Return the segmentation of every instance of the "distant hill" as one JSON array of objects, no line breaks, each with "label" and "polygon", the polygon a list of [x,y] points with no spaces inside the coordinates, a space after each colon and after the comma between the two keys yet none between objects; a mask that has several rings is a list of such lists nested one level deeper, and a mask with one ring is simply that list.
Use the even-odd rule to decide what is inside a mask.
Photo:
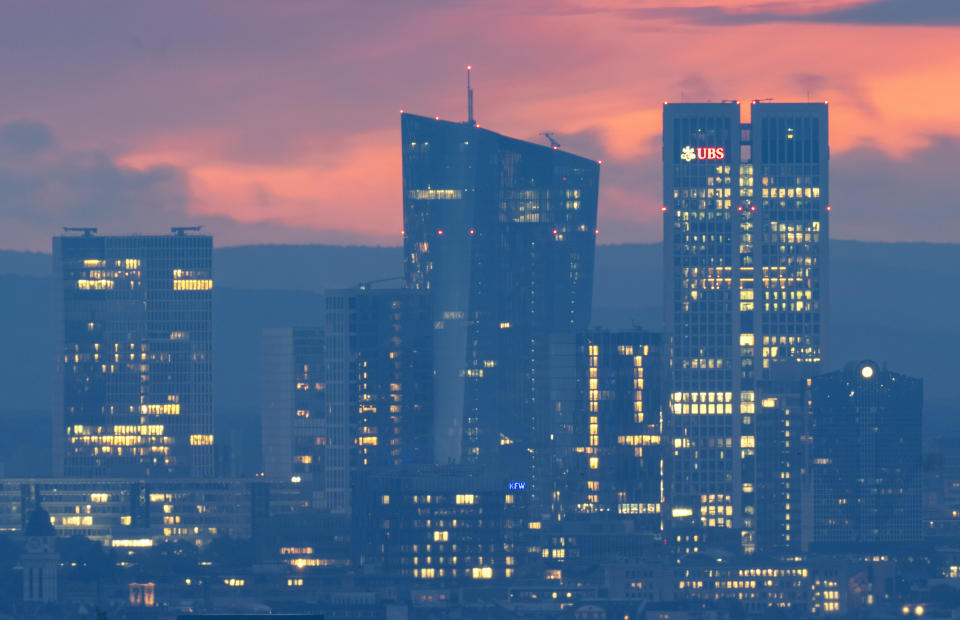
[{"label": "distant hill", "polygon": [[[956,352],[960,350],[960,286],[960,244],[891,244],[836,241],[831,243],[831,275],[830,368],[837,368],[847,360],[866,358],[888,363],[892,369],[924,378],[927,401],[927,431],[960,426],[960,388],[956,379],[960,366]],[[215,403],[219,418],[226,422],[241,410],[247,419],[259,405],[259,351],[262,327],[322,324],[322,290],[402,275],[402,249],[394,247],[289,246],[267,245],[215,249]],[[48,416],[52,360],[50,258],[49,254],[0,251],[0,422],[25,415]],[[593,323],[613,329],[639,325],[656,330],[661,329],[662,250],[659,244],[602,245],[598,250]],[[7,431],[0,429],[0,454],[4,453]]]},{"label": "distant hill", "polygon": [[261,245],[219,248],[214,251],[214,269],[217,286],[223,288],[277,290],[297,290],[321,292],[325,289],[352,287],[362,282],[402,276],[402,248],[396,247],[306,245]]}]

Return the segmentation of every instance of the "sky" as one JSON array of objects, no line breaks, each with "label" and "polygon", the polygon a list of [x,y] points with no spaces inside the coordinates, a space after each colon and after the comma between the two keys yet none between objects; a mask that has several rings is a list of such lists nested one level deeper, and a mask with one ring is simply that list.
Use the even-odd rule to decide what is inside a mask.
[{"label": "sky", "polygon": [[660,240],[660,121],[663,101],[723,100],[830,101],[832,236],[867,241],[955,242],[960,234],[960,8],[958,0],[553,0],[320,0],[170,0],[151,2],[4,1],[0,43],[0,249],[47,250],[62,226],[96,226],[104,233],[162,233],[171,226],[203,224],[220,246],[259,243],[400,244],[401,223],[400,110],[455,120],[466,120],[465,65],[472,64],[477,119],[484,128],[545,144],[542,132],[552,132],[565,150],[601,160],[600,243],[648,242]]}]

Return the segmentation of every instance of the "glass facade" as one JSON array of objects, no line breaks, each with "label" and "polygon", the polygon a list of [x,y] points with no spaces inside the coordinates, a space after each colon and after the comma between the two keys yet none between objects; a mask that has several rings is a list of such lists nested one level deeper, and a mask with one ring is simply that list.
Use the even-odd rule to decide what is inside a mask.
[{"label": "glass facade", "polygon": [[918,543],[921,538],[922,516],[922,445],[921,441],[923,390],[922,380],[889,371],[870,361],[849,364],[842,370],[815,377],[809,383],[809,402],[813,440],[811,468],[813,517],[812,542],[828,550],[844,543]]},{"label": "glass facade", "polygon": [[[337,495],[328,505],[334,511],[349,510],[349,488],[361,486],[365,471],[404,464],[432,463],[432,402],[433,396],[431,319],[427,295],[413,290],[359,288],[326,291],[326,375],[329,433],[337,464],[327,475],[327,490]],[[361,480],[349,481],[351,468]]]},{"label": "glass facade", "polygon": [[544,376],[549,333],[582,330],[588,325],[591,311],[599,163],[558,150],[502,136],[469,123],[448,122],[409,114],[402,115],[404,249],[406,286],[431,293],[435,380],[434,456],[437,463],[498,463],[507,452],[527,460],[527,448],[542,444],[546,435],[545,404],[547,393]]},{"label": "glass facade", "polygon": [[288,479],[298,477],[303,489],[311,495],[311,506],[320,506],[324,504],[323,484],[328,453],[324,372],[324,333],[320,328],[299,327],[295,328],[270,328],[264,330],[262,343],[263,369],[261,433],[262,445],[263,475],[272,478]]},{"label": "glass facade", "polygon": [[98,236],[88,233],[81,236],[54,237],[56,377],[54,395],[53,453],[55,474],[77,477],[210,476],[214,475],[214,445],[212,387],[212,237],[193,233],[161,236]]},{"label": "glass facade", "polygon": [[[665,314],[670,386],[665,424],[674,451],[667,472],[672,525],[716,532],[715,537],[736,538],[746,552],[757,550],[757,423],[765,398],[798,401],[803,378],[818,372],[823,360],[827,284],[828,190],[827,106],[823,104],[752,103],[750,124],[741,124],[739,103],[713,104],[667,104],[664,108],[664,192]],[[783,481],[789,497],[793,481],[786,477]]]},{"label": "glass facade", "polygon": [[662,495],[661,394],[662,352],[660,335],[640,330],[617,332],[592,330],[574,335],[559,335],[552,338],[550,371],[552,422],[549,434],[553,439],[557,480],[554,510],[569,517],[580,515],[621,515],[645,526],[648,531],[659,530]]}]

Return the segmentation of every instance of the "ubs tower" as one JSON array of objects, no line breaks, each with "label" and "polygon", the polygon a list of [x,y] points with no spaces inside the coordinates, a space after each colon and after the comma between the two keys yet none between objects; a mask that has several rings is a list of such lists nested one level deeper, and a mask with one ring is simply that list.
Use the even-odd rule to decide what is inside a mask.
[{"label": "ubs tower", "polygon": [[82,235],[64,235],[53,239],[56,376],[54,390],[53,455],[55,475],[73,477],[213,476],[214,472],[214,444],[212,396],[212,237],[175,229],[174,235],[128,236],[96,236],[96,229],[86,229]]},{"label": "ubs tower", "polygon": [[[787,437],[799,442],[802,431],[799,412],[803,377],[816,375],[822,362],[827,301],[828,215],[828,120],[826,104],[752,103],[750,124],[741,124],[739,103],[665,104],[663,129],[665,292],[665,331],[668,365],[668,408],[664,429],[673,453],[667,462],[667,523],[687,543],[720,538],[751,552],[757,548],[757,441],[758,415],[775,415]],[[794,543],[789,522],[799,518],[799,462],[779,463],[783,485],[776,493],[786,528],[781,532],[787,545]],[[776,454],[794,454],[777,448]]]},{"label": "ubs tower", "polygon": [[546,378],[549,333],[581,331],[588,325],[591,311],[599,166],[597,162],[552,148],[510,138],[478,127],[473,121],[453,122],[409,114],[402,114],[404,252],[406,286],[430,292],[433,327],[435,384],[434,453],[437,464],[520,464],[508,456],[516,455],[525,463],[548,436],[545,414],[548,389]]}]

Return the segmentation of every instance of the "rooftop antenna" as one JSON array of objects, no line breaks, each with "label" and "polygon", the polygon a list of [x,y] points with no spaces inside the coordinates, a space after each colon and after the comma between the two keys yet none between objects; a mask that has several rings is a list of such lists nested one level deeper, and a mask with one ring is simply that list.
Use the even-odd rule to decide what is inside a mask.
[{"label": "rooftop antenna", "polygon": [[70,233],[71,232],[78,232],[83,233],[83,237],[89,237],[97,233],[99,229],[92,227],[63,227],[64,232]]},{"label": "rooftop antenna", "polygon": [[467,64],[467,87],[468,109],[468,124],[475,125],[474,115],[473,92],[471,85],[471,74],[472,66]]}]

